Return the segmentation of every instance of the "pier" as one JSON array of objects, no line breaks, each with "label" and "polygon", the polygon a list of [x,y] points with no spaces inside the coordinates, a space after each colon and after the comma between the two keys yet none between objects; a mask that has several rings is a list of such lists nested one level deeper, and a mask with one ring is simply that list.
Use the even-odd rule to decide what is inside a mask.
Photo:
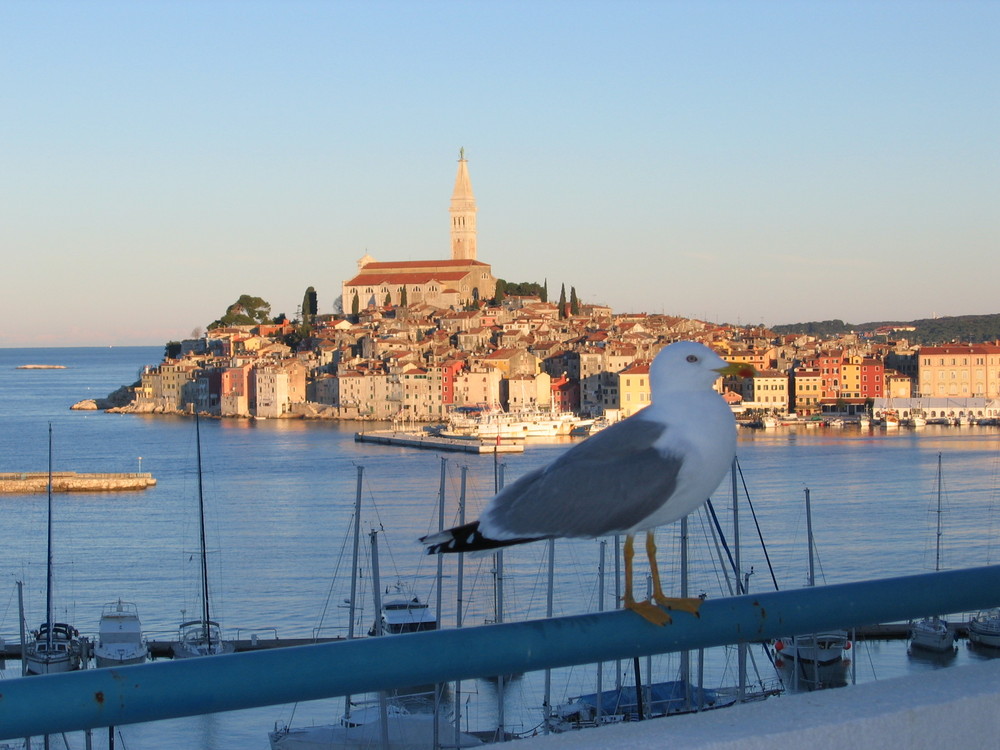
[{"label": "pier", "polygon": [[[57,472],[52,474],[52,492],[96,492],[144,490],[155,485],[157,480],[149,473],[93,473]],[[0,474],[0,494],[27,494],[47,492],[49,477],[47,472],[9,472]]]},{"label": "pier", "polygon": [[521,453],[525,450],[523,442],[512,442],[505,440],[483,442],[477,439],[468,439],[453,437],[444,437],[421,433],[398,432],[390,430],[355,433],[355,441],[360,442],[453,452],[460,452],[480,454],[509,453]]}]

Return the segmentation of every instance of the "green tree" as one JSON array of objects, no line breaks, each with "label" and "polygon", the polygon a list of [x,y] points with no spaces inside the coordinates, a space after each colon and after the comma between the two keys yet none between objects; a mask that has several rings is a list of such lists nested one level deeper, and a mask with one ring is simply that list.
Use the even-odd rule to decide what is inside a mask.
[{"label": "green tree", "polygon": [[408,299],[406,286],[405,285],[400,288],[400,306],[404,307],[408,306]]},{"label": "green tree", "polygon": [[578,315],[580,311],[580,307],[579,302],[575,288],[571,286],[570,297],[570,311],[571,315]]},{"label": "green tree", "polygon": [[567,302],[566,297],[565,284],[562,284],[558,304],[558,317],[561,319],[566,317],[566,308]]},{"label": "green tree", "polygon": [[540,296],[541,302],[546,303],[548,302],[548,296],[547,277],[544,281],[542,289]]},{"label": "green tree", "polygon": [[360,310],[360,302],[359,297],[356,291],[353,296],[352,305],[352,315],[358,315]]},{"label": "green tree", "polygon": [[209,329],[213,328],[240,325],[254,325],[269,322],[271,307],[266,301],[259,297],[243,294],[238,300],[229,306],[223,316],[209,325]]},{"label": "green tree", "polygon": [[177,341],[170,341],[165,344],[164,357],[166,359],[176,359],[180,354],[182,347],[181,343]]},{"label": "green tree", "polygon": [[391,293],[387,292],[384,299],[384,306],[386,307],[390,307],[392,303],[391,297]]},{"label": "green tree", "polygon": [[496,305],[501,305],[506,296],[507,283],[502,279],[498,279],[496,284],[493,302]]},{"label": "green tree", "polygon": [[311,325],[318,311],[317,294],[313,286],[309,286],[305,291],[302,304],[302,322],[307,325]]}]

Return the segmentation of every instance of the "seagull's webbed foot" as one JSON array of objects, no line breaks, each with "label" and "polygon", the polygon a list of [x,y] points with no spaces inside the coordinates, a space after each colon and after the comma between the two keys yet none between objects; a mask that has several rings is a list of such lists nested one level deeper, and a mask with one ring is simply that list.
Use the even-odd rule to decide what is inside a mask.
[{"label": "seagull's webbed foot", "polygon": [[696,617],[700,617],[699,610],[703,600],[700,598],[680,598],[668,597],[661,593],[653,595],[654,601],[661,606],[669,610],[688,612]]},{"label": "seagull's webbed foot", "polygon": [[648,600],[641,601],[637,601],[630,597],[624,599],[623,608],[633,611],[651,623],[658,626],[663,626],[672,622],[672,619],[668,613]]}]

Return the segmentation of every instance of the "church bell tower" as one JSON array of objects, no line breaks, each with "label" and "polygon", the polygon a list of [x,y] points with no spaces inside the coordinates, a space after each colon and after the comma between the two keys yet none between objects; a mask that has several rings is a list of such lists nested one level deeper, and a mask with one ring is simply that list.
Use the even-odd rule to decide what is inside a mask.
[{"label": "church bell tower", "polygon": [[451,259],[456,260],[477,260],[476,206],[463,148],[461,148],[458,170],[449,210],[451,217]]}]

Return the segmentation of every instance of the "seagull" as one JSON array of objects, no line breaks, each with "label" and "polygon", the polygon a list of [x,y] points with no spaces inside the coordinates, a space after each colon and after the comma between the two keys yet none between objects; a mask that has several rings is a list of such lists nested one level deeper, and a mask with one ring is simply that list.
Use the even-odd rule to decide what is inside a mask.
[{"label": "seagull", "polygon": [[[420,538],[428,554],[475,552],[551,538],[591,538],[624,533],[625,585],[623,605],[658,626],[672,622],[669,614],[660,607],[697,614],[702,599],[674,599],[664,595],[656,562],[655,527],[680,519],[702,505],[721,482],[735,457],[736,429],[733,412],[713,386],[720,376],[752,377],[754,369],[747,364],[728,363],[703,344],[684,340],[664,347],[652,361],[649,372],[652,402],[642,410],[582,441],[546,466],[527,473],[492,497],[478,521]],[[636,601],[632,592],[634,534],[646,530],[646,549],[653,581],[652,601]]]}]

